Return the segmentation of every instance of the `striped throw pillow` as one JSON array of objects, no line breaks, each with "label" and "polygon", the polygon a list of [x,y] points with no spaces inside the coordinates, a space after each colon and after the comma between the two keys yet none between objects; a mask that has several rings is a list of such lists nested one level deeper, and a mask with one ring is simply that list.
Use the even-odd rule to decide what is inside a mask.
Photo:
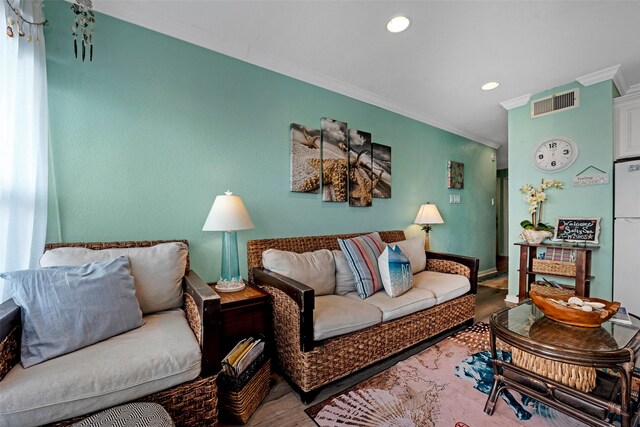
[{"label": "striped throw pillow", "polygon": [[378,265],[378,259],[385,247],[378,233],[376,232],[370,234],[349,239],[338,239],[338,243],[341,249],[344,253],[354,276],[358,293],[361,299],[367,298],[383,288]]}]

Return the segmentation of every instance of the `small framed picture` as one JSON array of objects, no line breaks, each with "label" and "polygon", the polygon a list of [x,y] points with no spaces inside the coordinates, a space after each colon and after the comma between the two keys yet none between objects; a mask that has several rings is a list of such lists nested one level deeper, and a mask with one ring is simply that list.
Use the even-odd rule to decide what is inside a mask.
[{"label": "small framed picture", "polygon": [[448,189],[464,189],[464,165],[465,164],[453,161],[448,161]]}]

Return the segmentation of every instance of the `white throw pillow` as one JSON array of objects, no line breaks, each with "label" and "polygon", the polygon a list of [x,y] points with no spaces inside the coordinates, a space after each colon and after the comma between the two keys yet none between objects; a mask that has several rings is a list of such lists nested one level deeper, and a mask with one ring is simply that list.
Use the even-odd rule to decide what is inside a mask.
[{"label": "white throw pillow", "polygon": [[413,276],[409,259],[404,255],[398,246],[392,247],[388,245],[378,259],[378,265],[384,288],[388,295],[393,298],[401,295],[408,291],[412,286],[412,280]]},{"label": "white throw pillow", "polygon": [[114,259],[122,255],[128,256],[130,262],[131,274],[134,278],[137,299],[144,315],[160,311],[181,307],[183,302],[182,293],[182,279],[185,273],[188,250],[187,246],[181,242],[168,242],[149,247],[115,248],[99,250],[94,250],[81,247],[64,247],[52,249],[45,252],[40,259],[40,267],[75,266]]},{"label": "white throw pillow", "polygon": [[338,295],[345,295],[348,293],[357,291],[355,278],[350,266],[344,253],[340,250],[333,250],[336,268],[336,284],[334,293]]},{"label": "white throw pillow", "polygon": [[262,253],[262,261],[265,268],[269,270],[295,280],[313,288],[316,296],[333,294],[336,283],[335,277],[336,267],[333,254],[329,249],[323,249],[313,252],[297,253],[272,249],[268,249]]},{"label": "white throw pillow", "polygon": [[425,239],[424,235],[401,241],[388,244],[393,247],[396,245],[401,248],[402,253],[410,260],[412,273],[415,274],[425,270],[426,266],[426,255],[424,247],[425,245]]}]

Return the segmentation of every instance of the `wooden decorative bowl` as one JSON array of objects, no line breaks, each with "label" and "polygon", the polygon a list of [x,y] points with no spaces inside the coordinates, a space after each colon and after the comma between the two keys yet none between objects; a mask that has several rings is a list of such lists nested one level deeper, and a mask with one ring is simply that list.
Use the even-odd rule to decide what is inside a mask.
[{"label": "wooden decorative bowl", "polygon": [[[596,298],[592,298],[580,297],[583,301],[596,302],[604,304],[603,311],[598,312],[596,311],[588,312],[573,308],[562,306],[552,301],[547,297],[537,294],[534,290],[530,290],[529,295],[535,305],[544,313],[546,317],[561,323],[577,326],[594,328],[599,326],[604,322],[611,318],[618,310],[620,306],[620,302],[612,302]],[[559,296],[552,299],[565,301],[569,298]]]}]

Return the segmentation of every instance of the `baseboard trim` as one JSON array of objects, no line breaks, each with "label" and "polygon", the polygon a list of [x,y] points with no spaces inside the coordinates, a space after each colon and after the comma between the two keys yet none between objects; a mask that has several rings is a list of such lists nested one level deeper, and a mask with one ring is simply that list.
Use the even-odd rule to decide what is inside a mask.
[{"label": "baseboard trim", "polygon": [[490,276],[495,275],[498,273],[497,268],[494,268],[496,267],[490,269],[479,271],[478,274],[478,279],[483,279]]},{"label": "baseboard trim", "polygon": [[507,302],[517,304],[519,303],[519,299],[517,295],[507,295],[505,298],[505,302]]}]

